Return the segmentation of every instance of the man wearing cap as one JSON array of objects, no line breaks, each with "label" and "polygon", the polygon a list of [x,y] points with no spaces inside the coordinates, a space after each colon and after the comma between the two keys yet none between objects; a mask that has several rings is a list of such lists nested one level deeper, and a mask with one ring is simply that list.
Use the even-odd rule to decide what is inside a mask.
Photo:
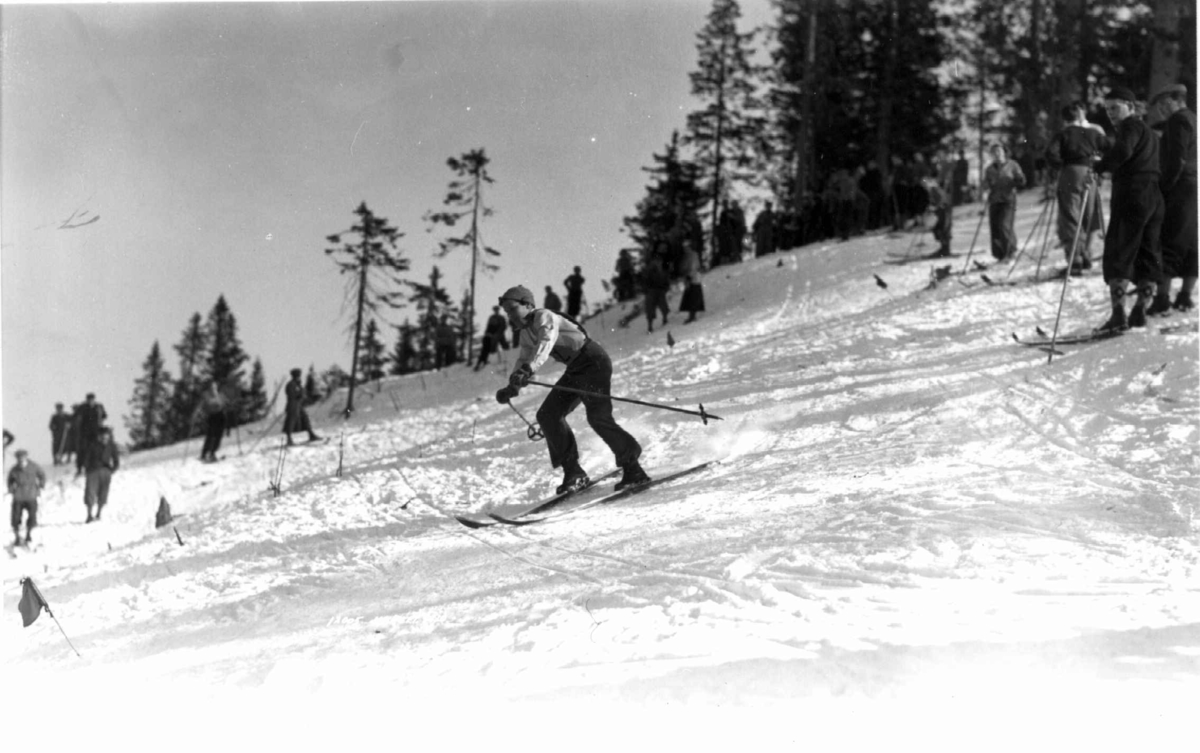
[{"label": "man wearing cap", "polygon": [[[27,451],[19,448],[15,453],[16,464],[10,471],[7,478],[7,489],[12,496],[11,513],[11,525],[15,537],[14,546],[29,546],[31,542],[31,534],[37,523],[38,498],[46,480],[44,473],[38,465],[29,460]],[[23,540],[20,535],[20,529],[23,513],[27,513],[26,522],[26,534]]]},{"label": "man wearing cap", "polygon": [[109,428],[101,425],[95,438],[85,445],[82,453],[87,473],[85,481],[84,499],[87,510],[86,524],[100,520],[102,509],[106,505],[112,476],[119,467],[119,453]]},{"label": "man wearing cap", "polygon": [[[1195,307],[1192,297],[1197,278],[1198,257],[1197,240],[1197,213],[1196,116],[1186,106],[1187,88],[1181,84],[1174,84],[1164,88],[1152,98],[1150,106],[1165,122],[1160,146],[1161,168],[1160,187],[1164,200],[1164,213],[1160,238],[1163,272],[1154,301],[1146,312],[1150,315],[1166,314],[1172,307],[1187,312]],[[1181,287],[1173,305],[1170,299],[1170,284],[1173,277],[1183,278]]]},{"label": "man wearing cap", "polygon": [[285,389],[286,401],[283,430],[287,438],[286,442],[287,446],[295,446],[291,435],[293,432],[306,431],[310,442],[318,441],[320,437],[314,433],[308,416],[304,406],[305,391],[301,381],[301,369],[294,368],[290,371],[291,379],[287,384]]},{"label": "man wearing cap", "polygon": [[[1116,132],[1111,145],[1097,166],[1097,172],[1112,172],[1112,190],[1109,225],[1106,232],[1103,255],[1103,274],[1110,291],[1113,315],[1096,330],[1102,332],[1119,332],[1131,327],[1145,327],[1146,307],[1154,297],[1162,269],[1159,238],[1163,217],[1163,202],[1159,187],[1160,164],[1158,138],[1141,118],[1135,115],[1135,97],[1129,89],[1115,86],[1106,96],[1105,108],[1111,121],[1116,125]],[[1136,298],[1133,306],[1127,317],[1124,302],[1130,281],[1136,286]]]},{"label": "man wearing cap", "polygon": [[508,403],[530,380],[536,371],[552,357],[567,367],[556,385],[595,393],[590,397],[552,389],[537,412],[537,419],[546,439],[552,467],[563,469],[564,479],[556,491],[563,493],[579,489],[588,484],[588,477],[580,465],[576,439],[565,417],[582,402],[585,408],[588,423],[613,452],[616,463],[624,472],[616,490],[645,483],[650,480],[639,464],[641,446],[632,436],[618,425],[612,416],[612,401],[608,397],[611,387],[612,363],[604,349],[587,335],[583,327],[556,313],[535,307],[533,293],[521,285],[506,290],[499,301],[514,326],[519,328],[519,353],[507,386],[497,391],[496,398],[500,404]]}]

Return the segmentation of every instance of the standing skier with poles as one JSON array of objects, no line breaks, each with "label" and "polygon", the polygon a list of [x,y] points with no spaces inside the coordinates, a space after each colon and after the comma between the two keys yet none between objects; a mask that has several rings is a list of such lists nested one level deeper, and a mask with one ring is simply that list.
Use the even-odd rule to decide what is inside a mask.
[{"label": "standing skier with poles", "polygon": [[[518,394],[521,388],[528,385],[534,373],[551,357],[564,364],[567,369],[554,386],[572,390],[552,389],[537,412],[536,418],[545,436],[552,467],[564,469],[563,483],[555,490],[560,494],[582,488],[590,481],[579,463],[579,453],[575,437],[565,417],[582,402],[585,408],[588,423],[612,451],[617,465],[623,469],[623,477],[615,487],[616,491],[650,482],[649,478],[638,462],[642,449],[637,440],[617,424],[612,414],[611,385],[612,363],[604,349],[589,337],[582,326],[557,313],[535,307],[533,293],[523,286],[515,286],[504,293],[499,300],[513,326],[518,329],[519,354],[507,385],[496,392],[497,403],[505,404]],[[578,389],[589,393],[581,396]]]}]

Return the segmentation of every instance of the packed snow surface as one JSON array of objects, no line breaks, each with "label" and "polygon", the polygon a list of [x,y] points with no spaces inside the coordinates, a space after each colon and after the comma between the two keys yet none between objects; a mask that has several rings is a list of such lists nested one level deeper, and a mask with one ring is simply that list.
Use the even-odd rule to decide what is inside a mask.
[{"label": "packed snow surface", "polygon": [[[466,740],[572,750],[616,741],[707,749],[764,740],[811,749],[942,747],[949,749],[1149,749],[1194,726],[1200,694],[1200,484],[1196,313],[1176,314],[1112,341],[1062,347],[1057,357],[1013,341],[1053,327],[1063,285],[1048,274],[1064,265],[1058,249],[1040,259],[1036,240],[1015,267],[991,263],[986,226],[967,263],[978,207],[960,209],[951,277],[932,285],[929,236],[881,234],[815,245],[714,269],[703,279],[708,311],[690,325],[677,313],[651,333],[626,303],[587,320],[588,330],[614,357],[613,395],[717,414],[719,421],[618,402],[615,417],[640,440],[651,476],[714,459],[708,469],[629,498],[532,526],[468,529],[453,519],[537,500],[561,481],[514,411],[493,401],[513,353],[477,373],[464,366],[360,386],[352,419],[341,420],[344,392],[309,410],[328,443],[283,450],[277,422],[243,427],[225,440],[221,463],[201,464],[198,441],[125,457],[101,523],[83,525],[82,479],[52,468],[34,551],[3,558],[2,689],[43,725],[8,730],[48,743],[119,728],[121,748],[260,738],[302,749],[346,735],[373,735],[388,746],[453,748]],[[1066,286],[1061,332],[1079,332],[1104,321],[1108,294],[1094,273]],[[80,656],[76,656],[49,615],[22,629],[16,606],[23,576],[33,576]],[[586,468],[602,474],[614,463],[579,411],[571,416]],[[1025,242],[1042,207],[1027,192],[1018,217],[1018,236]],[[513,403],[531,421],[545,390],[531,385]],[[156,530],[154,513],[165,496],[177,520]]]}]

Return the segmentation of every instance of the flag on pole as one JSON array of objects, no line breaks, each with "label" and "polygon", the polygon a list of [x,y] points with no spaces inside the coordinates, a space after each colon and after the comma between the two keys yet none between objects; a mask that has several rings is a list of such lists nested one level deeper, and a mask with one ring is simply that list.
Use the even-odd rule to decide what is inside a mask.
[{"label": "flag on pole", "polygon": [[33,624],[40,615],[43,608],[50,614],[49,606],[30,577],[22,579],[23,592],[18,607],[23,619],[23,626],[27,627]]}]

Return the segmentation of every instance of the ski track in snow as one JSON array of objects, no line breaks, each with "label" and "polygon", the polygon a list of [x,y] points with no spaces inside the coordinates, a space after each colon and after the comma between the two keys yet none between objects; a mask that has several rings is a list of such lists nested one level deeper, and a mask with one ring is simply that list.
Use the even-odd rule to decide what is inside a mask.
[{"label": "ski track in snow", "polygon": [[[694,417],[617,403],[616,416],[644,445],[643,465],[653,473],[719,457],[717,466],[627,500],[530,527],[467,530],[452,515],[500,509],[544,496],[558,479],[515,415],[489,398],[506,373],[502,364],[475,374],[464,367],[367,386],[354,419],[341,423],[337,398],[317,407],[314,418],[331,443],[287,450],[245,426],[219,464],[198,464],[195,443],[136,454],[118,472],[103,523],[82,526],[82,482],[56,469],[42,504],[41,550],[4,561],[3,685],[41,689],[66,676],[78,693],[128,672],[147,688],[194,686],[209,696],[240,691],[273,700],[376,691],[431,705],[442,699],[673,704],[769,704],[794,697],[992,699],[998,688],[1032,688],[1032,699],[1079,693],[1091,683],[1173,698],[1200,679],[1200,586],[1197,333],[1195,326],[1165,336],[1156,330],[1069,349],[1048,366],[1045,352],[1013,344],[1008,333],[1052,327],[1061,283],[965,287],[956,276],[931,287],[925,264],[885,265],[885,253],[903,251],[910,237],[874,236],[804,248],[713,270],[704,279],[710,310],[697,322],[646,335],[642,319],[597,335],[614,356],[614,393],[722,415],[707,427]],[[84,658],[71,656],[48,618],[23,631],[14,612],[22,574],[34,576]],[[1102,320],[1107,295],[1097,276],[1070,281],[1063,331]],[[585,464],[595,474],[613,461],[578,412],[572,418]],[[152,528],[160,495],[181,515],[170,528]],[[528,387],[513,403],[531,419],[543,392]],[[1024,197],[1017,230],[1023,239],[1041,206]],[[283,484],[277,496],[267,486],[283,454]],[[1037,259],[1019,263],[1028,277]]]}]

